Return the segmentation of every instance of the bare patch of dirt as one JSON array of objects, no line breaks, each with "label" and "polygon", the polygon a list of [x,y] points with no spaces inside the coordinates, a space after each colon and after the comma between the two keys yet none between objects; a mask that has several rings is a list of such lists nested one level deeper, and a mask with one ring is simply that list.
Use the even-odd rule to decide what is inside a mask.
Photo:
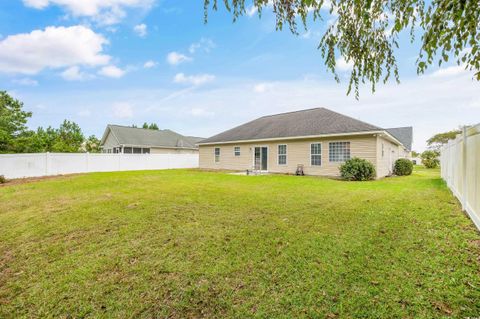
[{"label": "bare patch of dirt", "polygon": [[8,181],[4,184],[0,184],[0,187],[5,187],[24,184],[29,183],[37,182],[46,180],[61,179],[67,179],[74,176],[84,175],[86,174],[68,174],[66,175],[45,176],[39,177],[23,178],[6,180]]}]

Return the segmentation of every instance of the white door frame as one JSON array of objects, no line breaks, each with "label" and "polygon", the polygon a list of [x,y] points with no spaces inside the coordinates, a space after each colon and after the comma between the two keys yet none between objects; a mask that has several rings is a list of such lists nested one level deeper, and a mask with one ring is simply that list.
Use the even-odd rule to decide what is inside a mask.
[{"label": "white door frame", "polygon": [[252,147],[253,150],[252,155],[252,167],[255,168],[255,148],[260,148],[260,159],[262,159],[261,149],[264,148],[268,149],[267,150],[267,160],[266,167],[267,165],[267,170],[262,170],[261,167],[262,166],[260,162],[260,172],[268,172],[269,167],[268,163],[269,159],[269,146],[265,145],[255,145],[253,146]]}]

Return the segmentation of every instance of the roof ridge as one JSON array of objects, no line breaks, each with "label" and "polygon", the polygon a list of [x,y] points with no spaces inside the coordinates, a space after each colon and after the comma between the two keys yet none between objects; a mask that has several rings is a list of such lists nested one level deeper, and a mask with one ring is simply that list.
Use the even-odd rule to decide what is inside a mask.
[{"label": "roof ridge", "polygon": [[322,108],[324,109],[331,112],[353,120],[361,122],[361,123],[369,125],[382,130],[385,130],[385,128],[380,127],[356,118],[340,113],[326,108]]},{"label": "roof ridge", "polygon": [[315,107],[313,108],[305,109],[293,111],[284,112],[275,114],[273,114],[262,116],[256,119],[270,117],[281,115],[295,113],[320,109],[324,109],[329,110],[324,107]]},{"label": "roof ridge", "polygon": [[409,128],[413,128],[413,126],[403,126],[399,127],[395,127],[385,128],[387,130],[394,129]]},{"label": "roof ridge", "polygon": [[113,124],[109,124],[106,126],[113,126],[125,128],[136,129],[144,130],[159,131],[165,131],[170,129],[158,129],[158,130],[146,128],[140,127],[134,127],[125,125]]}]

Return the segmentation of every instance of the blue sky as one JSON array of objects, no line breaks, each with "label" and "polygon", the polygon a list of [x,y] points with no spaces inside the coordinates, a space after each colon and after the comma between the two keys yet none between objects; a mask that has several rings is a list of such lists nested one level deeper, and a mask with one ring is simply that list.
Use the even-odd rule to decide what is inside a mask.
[{"label": "blue sky", "polygon": [[346,94],[349,65],[340,62],[341,83],[337,84],[325,69],[320,53],[316,48],[326,24],[336,18],[325,13],[325,22],[312,24],[309,30],[296,36],[287,31],[275,32],[274,18],[267,8],[260,20],[253,10],[235,23],[221,5],[218,12],[211,13],[208,24],[203,24],[203,1],[119,0],[10,0],[0,2],[0,87],[25,102],[25,108],[34,112],[29,127],[56,126],[66,118],[79,123],[86,134],[101,136],[107,123],[130,125],[156,121],[161,128],[169,128],[183,134],[207,137],[262,115],[323,106],[382,127],[414,126],[414,148],[422,150],[428,137],[435,133],[455,128],[460,125],[480,122],[480,83],[472,80],[472,74],[455,65],[445,65],[442,69],[434,68],[420,78],[415,71],[415,61],[419,48],[418,43],[410,44],[406,36],[401,39],[402,46],[397,55],[401,74],[401,84],[379,85],[374,95],[368,86],[362,88],[359,102]]}]

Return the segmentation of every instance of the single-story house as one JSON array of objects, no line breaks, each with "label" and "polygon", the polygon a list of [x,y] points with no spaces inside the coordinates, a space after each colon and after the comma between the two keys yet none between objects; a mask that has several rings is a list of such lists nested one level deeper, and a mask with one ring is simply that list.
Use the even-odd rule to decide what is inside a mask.
[{"label": "single-story house", "polygon": [[100,144],[103,153],[145,154],[161,154],[184,153],[189,153],[193,154],[198,153],[198,147],[196,144],[204,138],[189,136],[184,136],[168,129],[160,130],[138,128],[118,125],[107,125]]},{"label": "single-story house", "polygon": [[345,160],[355,157],[366,159],[376,167],[377,179],[391,174],[394,162],[399,158],[410,158],[412,143],[412,127],[408,127],[385,129],[338,113],[325,108],[310,109],[267,116],[262,117],[203,140],[199,142],[199,167],[205,169],[250,170],[257,170],[276,173],[295,173],[298,166],[302,165],[305,174],[310,175],[339,176],[339,167]]}]

